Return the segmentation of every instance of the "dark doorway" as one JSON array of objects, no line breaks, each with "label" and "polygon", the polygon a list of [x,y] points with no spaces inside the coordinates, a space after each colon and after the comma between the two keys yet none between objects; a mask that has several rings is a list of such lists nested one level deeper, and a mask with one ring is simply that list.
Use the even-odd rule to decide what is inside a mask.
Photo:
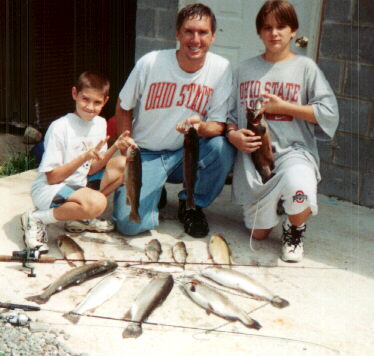
[{"label": "dark doorway", "polygon": [[71,89],[80,73],[86,70],[96,70],[105,73],[111,81],[111,98],[102,114],[106,118],[113,116],[117,95],[134,62],[136,0],[68,0],[62,1],[40,0],[7,0],[1,2],[0,15],[0,27],[2,39],[0,50],[2,66],[0,73],[0,78],[2,85],[0,92],[0,119],[7,132],[32,124],[46,128],[51,121],[73,110],[74,106],[71,97]]}]

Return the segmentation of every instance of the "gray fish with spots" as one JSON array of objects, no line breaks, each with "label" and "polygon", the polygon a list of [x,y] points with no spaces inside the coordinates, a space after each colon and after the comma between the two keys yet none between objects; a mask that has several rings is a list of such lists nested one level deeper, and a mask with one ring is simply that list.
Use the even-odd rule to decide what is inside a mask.
[{"label": "gray fish with spots", "polygon": [[202,275],[226,287],[233,289],[238,290],[245,293],[258,300],[262,300],[269,301],[274,307],[281,308],[287,307],[290,303],[288,301],[276,295],[264,286],[247,275],[238,271],[233,270],[225,268],[209,267],[201,271]]},{"label": "gray fish with spots", "polygon": [[156,239],[153,239],[147,243],[145,247],[145,253],[149,259],[149,260],[153,262],[157,262],[162,252],[162,250],[160,242]]},{"label": "gray fish with spots", "polygon": [[47,287],[43,293],[39,295],[31,296],[26,298],[26,300],[35,302],[39,304],[43,304],[47,302],[53,294],[57,293],[64,289],[73,285],[77,285],[82,283],[87,280],[112,271],[118,267],[118,263],[108,260],[105,260],[97,262],[83,265],[72,269],[60,276],[57,280]]},{"label": "gray fish with spots", "polygon": [[187,251],[185,243],[183,241],[179,241],[173,246],[172,251],[173,257],[176,262],[180,264],[185,264],[187,259],[188,254]]},{"label": "gray fish with spots", "polygon": [[169,275],[158,277],[154,277],[138,296],[125,316],[126,319],[130,319],[131,321],[124,331],[123,334],[123,338],[138,338],[142,333],[142,323],[153,311],[159,305],[166,299],[173,287],[174,281],[171,275]]},{"label": "gray fish with spots", "polygon": [[191,280],[183,285],[184,290],[191,299],[198,305],[204,309],[209,313],[211,312],[227,320],[234,321],[239,321],[248,328],[253,328],[258,330],[262,327],[257,321],[249,317],[246,312],[232,302],[225,296],[212,288],[197,280]]}]

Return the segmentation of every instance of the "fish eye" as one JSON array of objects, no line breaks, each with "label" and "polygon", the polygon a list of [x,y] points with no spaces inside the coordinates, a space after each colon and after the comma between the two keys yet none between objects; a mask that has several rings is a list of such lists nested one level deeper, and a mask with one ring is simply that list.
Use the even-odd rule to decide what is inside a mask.
[{"label": "fish eye", "polygon": [[192,286],[191,284],[190,291],[195,292],[196,290],[195,286],[193,284]]}]

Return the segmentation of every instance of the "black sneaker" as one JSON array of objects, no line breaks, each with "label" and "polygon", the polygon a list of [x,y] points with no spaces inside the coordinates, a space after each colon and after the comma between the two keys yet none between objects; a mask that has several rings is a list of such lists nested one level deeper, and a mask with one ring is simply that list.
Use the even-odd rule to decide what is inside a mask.
[{"label": "black sneaker", "polygon": [[178,217],[179,221],[184,225],[184,231],[191,236],[197,238],[205,237],[209,232],[209,228],[208,223],[204,214],[201,207],[198,206],[194,209],[186,210],[186,200],[179,200]]},{"label": "black sneaker", "polygon": [[163,186],[160,198],[158,205],[158,209],[160,210],[164,208],[166,206],[167,202],[167,192],[165,186]]}]

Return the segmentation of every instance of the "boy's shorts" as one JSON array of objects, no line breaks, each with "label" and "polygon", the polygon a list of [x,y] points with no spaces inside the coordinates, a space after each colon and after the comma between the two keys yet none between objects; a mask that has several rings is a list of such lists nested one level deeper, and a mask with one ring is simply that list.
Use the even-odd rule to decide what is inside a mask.
[{"label": "boy's shorts", "polygon": [[[54,208],[59,206],[66,202],[71,195],[76,191],[82,188],[84,188],[83,186],[75,185],[69,185],[67,184],[63,187],[62,187],[54,197],[50,206],[50,208]],[[98,172],[94,174],[87,177],[87,183],[86,187],[96,190],[100,190],[100,185],[104,171],[104,169],[103,169]]]},{"label": "boy's shorts", "polygon": [[315,169],[309,164],[298,163],[289,167],[283,171],[275,173],[282,175],[278,185],[266,196],[257,203],[248,204],[243,206],[244,223],[248,229],[268,229],[277,225],[283,217],[277,213],[278,200],[282,199],[283,203],[283,207],[287,215],[295,215],[301,213],[310,206],[313,215],[316,215],[318,211],[317,200],[317,179]]}]

